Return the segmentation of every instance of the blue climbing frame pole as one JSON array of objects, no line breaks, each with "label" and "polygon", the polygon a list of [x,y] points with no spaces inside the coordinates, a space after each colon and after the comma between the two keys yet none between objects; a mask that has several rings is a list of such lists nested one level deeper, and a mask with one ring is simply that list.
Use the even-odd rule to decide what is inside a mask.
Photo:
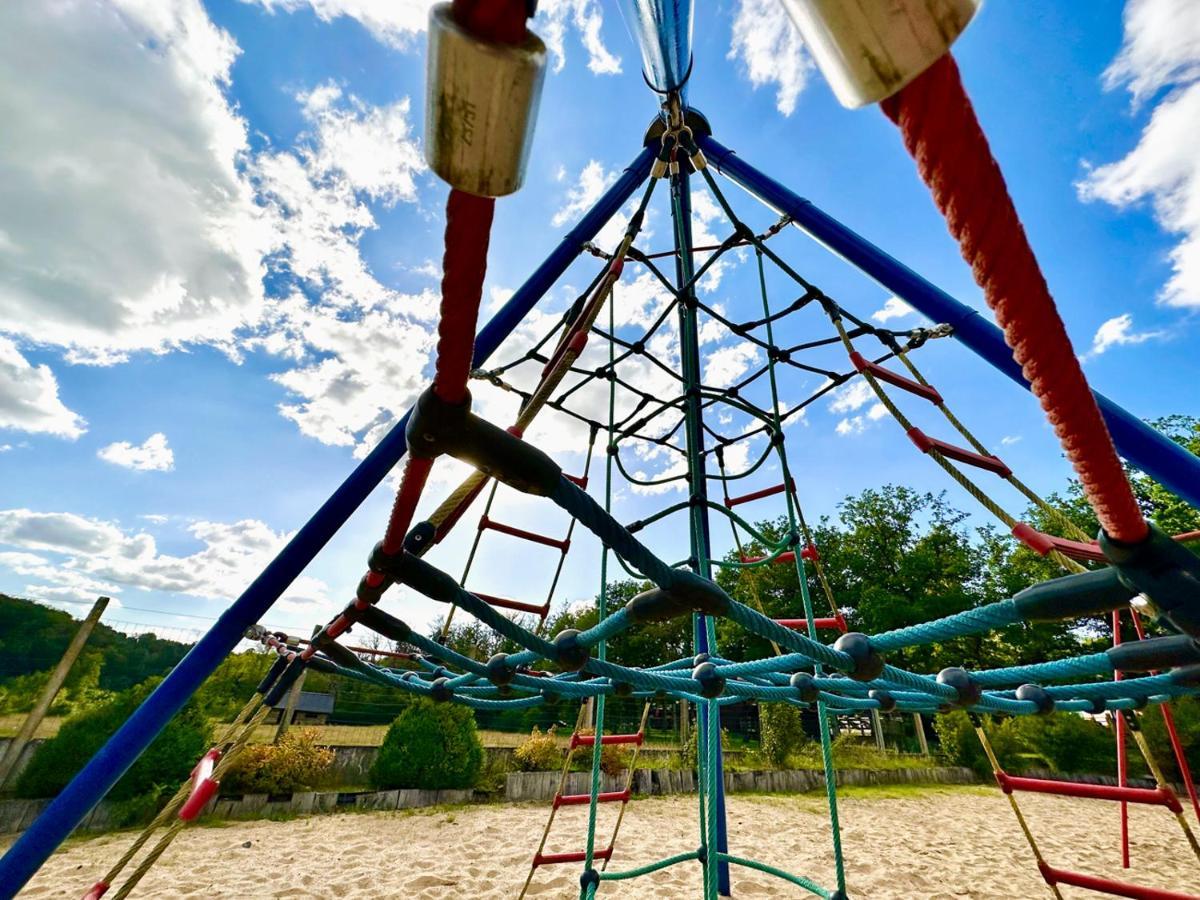
[{"label": "blue climbing frame pole", "polygon": [[[0,860],[0,898],[12,897],[131,765],[241,639],[245,629],[262,618],[280,596],[405,454],[407,413],[400,420],[145,701],[56,798]],[[475,341],[474,364],[485,362],[577,257],[584,243],[591,240],[648,176],[655,152],[647,147],[642,152],[481,331]]]},{"label": "blue climbing frame pole", "polygon": [[665,94],[678,90],[682,96],[691,69],[692,47],[693,0],[621,0],[625,20],[640,48],[643,60],[643,74],[649,86],[658,93]]},{"label": "blue climbing frame pole", "polygon": [[[709,162],[723,174],[780,212],[788,215],[798,227],[928,317],[953,327],[955,338],[994,367],[1024,387],[1029,387],[999,329],[974,309],[958,301],[808,201],[750,165],[715,139],[701,134],[698,140]],[[1179,446],[1100,393],[1094,393],[1116,447],[1123,457],[1185,500],[1200,509],[1200,458]]]},{"label": "blue climbing frame pole", "polygon": [[[696,305],[693,298],[694,286],[690,286],[679,298],[681,368],[685,392],[684,413],[690,499],[690,548],[692,569],[705,578],[711,578],[711,547],[707,506],[707,483],[701,397],[699,391],[701,372]],[[714,853],[728,854],[722,753],[720,745],[719,708],[716,703],[697,703],[698,761],[715,769],[708,781],[714,788],[704,800],[708,805],[707,823],[716,822],[715,836],[711,827],[705,829],[708,864],[717,866],[717,890],[722,897],[730,895],[729,864],[725,858],[714,858]],[[691,285],[694,274],[690,192],[690,177],[685,166],[671,178],[672,217],[675,234],[677,285]],[[715,626],[712,616],[693,614],[694,648],[697,653],[716,653]],[[717,735],[715,746],[708,748],[712,733]],[[712,727],[708,720],[714,714],[718,722]]]}]

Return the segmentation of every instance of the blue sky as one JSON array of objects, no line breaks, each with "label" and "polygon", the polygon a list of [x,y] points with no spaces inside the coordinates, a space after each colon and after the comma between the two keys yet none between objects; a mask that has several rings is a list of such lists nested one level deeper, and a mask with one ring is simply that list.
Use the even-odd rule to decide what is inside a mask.
[{"label": "blue sky", "polygon": [[[0,591],[79,609],[99,592],[119,599],[108,618],[181,633],[218,614],[399,416],[427,379],[446,190],[421,161],[425,1],[417,0],[75,0],[51,7],[26,1],[0,7]],[[1092,384],[1138,415],[1197,414],[1196,310],[1200,307],[1200,18],[1186,0],[1142,0],[1131,3],[988,3],[954,51]],[[982,300],[890,123],[875,109],[845,111],[833,98],[774,0],[699,3],[690,101],[708,115],[718,139],[969,304]],[[616,6],[596,0],[545,1],[534,27],[552,47],[526,187],[498,203],[484,306],[495,309],[635,154],[656,106]],[[967,510],[973,508],[866,398],[847,390],[816,404],[788,433],[793,467],[809,517],[831,512],[844,495],[889,481],[940,491]],[[917,358],[952,408],[1029,483],[1045,491],[1061,487],[1069,473],[1033,399],[950,341],[927,347]],[[385,521],[392,485],[381,486],[272,614],[268,623],[304,631],[344,604]],[[539,602],[551,575],[553,555],[489,534],[472,587]],[[864,318],[887,308],[888,294],[792,230],[776,245],[805,276]],[[703,294],[737,319],[755,315],[754,266],[735,257]],[[597,546],[582,537],[573,549],[557,600],[587,599],[597,587]],[[547,328],[597,269],[587,257],[574,265],[517,339]],[[562,515],[525,499],[502,493],[496,517],[561,533]],[[579,430],[551,420],[536,436],[571,472],[583,465]],[[616,301],[628,329],[658,301],[630,266]],[[680,497],[618,488],[618,516],[632,521]],[[712,337],[705,354],[732,372],[753,360],[729,335]],[[416,625],[438,614],[434,604],[398,593],[388,607]],[[431,560],[457,574],[474,517]],[[667,211],[657,203],[644,247],[668,247]],[[514,414],[508,397],[479,391],[480,410],[499,421]],[[758,228],[774,217],[732,186],[734,205]],[[678,526],[649,535],[665,558],[682,557]],[[697,231],[723,237],[727,226],[699,199]],[[442,497],[462,470],[443,465],[429,499]],[[784,387],[792,399],[817,386],[816,379]],[[889,328],[920,324],[912,313],[887,320]],[[636,460],[649,473],[664,460]],[[752,515],[778,513],[767,500]],[[718,553],[730,538],[716,528]]]}]

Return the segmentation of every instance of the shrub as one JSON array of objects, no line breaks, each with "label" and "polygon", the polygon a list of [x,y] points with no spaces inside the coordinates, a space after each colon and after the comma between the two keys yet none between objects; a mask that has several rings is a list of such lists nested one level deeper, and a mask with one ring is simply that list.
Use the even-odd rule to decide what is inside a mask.
[{"label": "shrub", "polygon": [[[64,722],[57,735],[41,745],[17,781],[16,792],[21,797],[36,798],[52,796],[58,793],[108,739],[129,717],[161,679],[153,678],[114,696],[111,700],[76,715]],[[169,723],[108,794],[109,799],[121,800],[167,788],[172,790],[183,781],[211,743],[211,730],[197,703],[191,700]]]},{"label": "shrub", "polygon": [[[1170,702],[1171,712],[1185,757],[1193,773],[1200,774],[1200,700],[1196,697],[1177,697]],[[1178,782],[1183,780],[1174,756],[1161,711],[1157,709],[1148,709],[1140,718],[1144,733],[1158,762],[1164,769],[1168,777]],[[1131,750],[1131,759],[1139,755]]]},{"label": "shrub", "polygon": [[[699,770],[699,728],[693,727],[690,738],[683,748],[683,759],[685,768],[689,768],[695,771]],[[722,750],[727,750],[729,746],[729,731],[722,727],[720,732]]]},{"label": "shrub", "polygon": [[243,749],[222,782],[222,787],[233,793],[257,793],[280,794],[313,788],[326,777],[335,759],[334,751],[316,744],[317,732],[311,728],[287,731],[278,744],[251,744]]},{"label": "shrub", "polygon": [[514,750],[513,759],[520,771],[542,771],[558,769],[563,765],[563,753],[556,742],[554,725],[545,734],[535,725],[529,737]]},{"label": "shrub", "polygon": [[[1001,765],[1006,771],[1017,773],[1036,767],[1069,774],[1110,773],[1115,770],[1115,743],[1112,731],[1091,719],[1071,713],[1056,713],[1049,716],[1023,716],[997,721],[985,716],[985,730]],[[934,723],[944,758],[953,764],[968,766],[984,777],[991,774],[991,767],[966,712],[956,711],[935,717]]]},{"label": "shrub", "polygon": [[[607,775],[618,775],[624,772],[629,766],[632,760],[632,752],[621,745],[601,745],[600,769]],[[591,770],[593,755],[593,748],[583,747],[576,754],[576,769],[581,770]],[[579,731],[581,735],[594,735],[594,729],[586,728]]]},{"label": "shrub", "polygon": [[469,708],[422,699],[403,711],[390,726],[370,772],[371,781],[381,789],[410,788],[437,789],[462,789],[474,787],[483,766],[483,751],[472,712]]},{"label": "shrub", "polygon": [[802,712],[799,708],[783,703],[763,703],[759,705],[760,745],[762,755],[769,764],[776,767],[784,767],[789,757],[809,741],[802,727]]}]

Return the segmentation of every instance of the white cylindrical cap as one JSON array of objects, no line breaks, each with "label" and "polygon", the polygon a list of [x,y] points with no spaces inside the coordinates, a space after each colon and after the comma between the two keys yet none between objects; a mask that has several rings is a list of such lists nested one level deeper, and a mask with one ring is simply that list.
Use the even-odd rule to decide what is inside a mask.
[{"label": "white cylindrical cap", "polygon": [[839,101],[850,109],[876,103],[896,93],[942,56],[972,19],[983,0],[781,0]]},{"label": "white cylindrical cap", "polygon": [[430,10],[425,127],[425,157],[432,169],[453,187],[478,196],[500,197],[517,191],[524,179],[545,72],[546,50],[544,43],[530,31],[519,46],[487,42],[470,35],[453,20],[450,3],[440,3]]}]

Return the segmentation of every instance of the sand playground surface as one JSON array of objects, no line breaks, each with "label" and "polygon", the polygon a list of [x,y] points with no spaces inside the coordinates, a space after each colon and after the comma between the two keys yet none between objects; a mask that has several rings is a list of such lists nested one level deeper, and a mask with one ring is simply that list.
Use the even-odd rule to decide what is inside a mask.
[{"label": "sand playground surface", "polygon": [[[239,822],[196,827],[182,833],[132,896],[136,898],[214,897],[227,898],[516,898],[549,810],[544,803],[380,813],[347,813],[284,821]],[[1050,897],[1004,796],[993,787],[848,789],[840,804],[850,897],[995,900]],[[1033,795],[1021,797],[1022,807],[1048,861],[1055,866],[1188,893],[1200,893],[1200,869],[1170,813],[1160,808],[1129,807],[1133,869],[1121,871],[1118,846],[1118,807],[1111,803]],[[822,797],[811,795],[733,796],[728,802],[731,851],[834,886],[830,832]],[[629,805],[611,869],[625,869],[696,848],[697,812],[694,796],[640,799]],[[23,898],[80,897],[133,839],[133,832],[68,842],[19,896]],[[599,896],[615,898],[693,898],[701,896],[699,864],[688,862],[636,880],[602,884]],[[733,868],[733,897],[803,897],[804,890],[756,871]],[[530,898],[577,898],[578,864],[543,867],[535,877]],[[561,809],[547,851],[583,849],[583,809]],[[606,841],[616,809],[605,807],[599,831]],[[1099,896],[1064,887],[1068,899]]]}]

